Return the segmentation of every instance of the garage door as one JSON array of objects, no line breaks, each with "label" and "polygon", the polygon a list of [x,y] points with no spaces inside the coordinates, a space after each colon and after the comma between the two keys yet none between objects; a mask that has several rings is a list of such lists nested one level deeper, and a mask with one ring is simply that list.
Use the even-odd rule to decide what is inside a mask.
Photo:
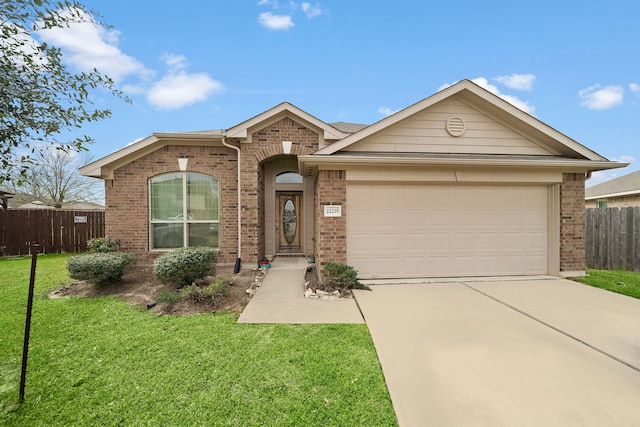
[{"label": "garage door", "polygon": [[348,263],[358,270],[360,278],[388,278],[525,275],[548,274],[548,186],[478,185],[390,184],[354,183],[347,186],[347,251]]}]

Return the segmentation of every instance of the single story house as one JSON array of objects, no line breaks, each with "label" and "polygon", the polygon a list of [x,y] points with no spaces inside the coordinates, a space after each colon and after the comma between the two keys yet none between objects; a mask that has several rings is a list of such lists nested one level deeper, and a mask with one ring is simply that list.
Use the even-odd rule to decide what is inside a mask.
[{"label": "single story house", "polygon": [[327,261],[346,263],[357,269],[361,278],[399,278],[455,276],[574,275],[585,271],[584,212],[585,177],[593,171],[625,166],[607,159],[468,80],[463,80],[370,126],[325,122],[286,102],[225,130],[155,134],[81,168],[82,175],[104,179],[106,195],[106,235],[121,240],[123,250],[133,252],[139,263],[148,263],[169,248],[196,245],[217,246],[221,263],[250,266],[279,255],[314,256],[321,272]]},{"label": "single story house", "polygon": [[604,208],[611,207],[631,207],[640,206],[640,171],[636,171],[591,187],[586,189],[585,194],[585,204],[586,208],[591,208],[600,207]]}]

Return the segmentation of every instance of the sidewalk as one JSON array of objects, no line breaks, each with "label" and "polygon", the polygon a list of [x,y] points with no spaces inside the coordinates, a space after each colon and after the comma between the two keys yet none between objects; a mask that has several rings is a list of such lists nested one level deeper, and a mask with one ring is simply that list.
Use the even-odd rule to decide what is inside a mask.
[{"label": "sidewalk", "polygon": [[304,274],[307,263],[305,258],[275,258],[262,283],[251,300],[238,319],[238,323],[276,323],[299,324],[338,323],[364,323],[362,316],[353,298],[334,300],[304,299]]}]

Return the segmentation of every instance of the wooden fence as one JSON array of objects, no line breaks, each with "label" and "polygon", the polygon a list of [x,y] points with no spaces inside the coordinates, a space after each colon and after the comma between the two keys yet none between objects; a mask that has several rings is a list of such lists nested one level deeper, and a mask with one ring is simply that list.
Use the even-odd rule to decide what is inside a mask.
[{"label": "wooden fence", "polygon": [[87,240],[98,237],[104,237],[105,229],[104,211],[87,211],[36,209],[0,209],[0,256],[29,254],[33,243],[39,244],[38,253],[60,253],[83,252],[87,250]]},{"label": "wooden fence", "polygon": [[640,207],[629,207],[625,208],[596,208],[586,209],[586,260],[588,268],[611,270],[620,269],[631,271],[640,271]]}]

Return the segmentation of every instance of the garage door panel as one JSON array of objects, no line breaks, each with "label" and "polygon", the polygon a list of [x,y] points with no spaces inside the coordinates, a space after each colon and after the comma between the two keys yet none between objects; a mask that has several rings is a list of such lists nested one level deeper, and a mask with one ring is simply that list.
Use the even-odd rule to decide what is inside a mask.
[{"label": "garage door panel", "polygon": [[347,192],[347,261],[358,270],[361,278],[390,277],[417,277],[546,274],[548,259],[548,188],[544,186],[393,184],[349,184]]}]

